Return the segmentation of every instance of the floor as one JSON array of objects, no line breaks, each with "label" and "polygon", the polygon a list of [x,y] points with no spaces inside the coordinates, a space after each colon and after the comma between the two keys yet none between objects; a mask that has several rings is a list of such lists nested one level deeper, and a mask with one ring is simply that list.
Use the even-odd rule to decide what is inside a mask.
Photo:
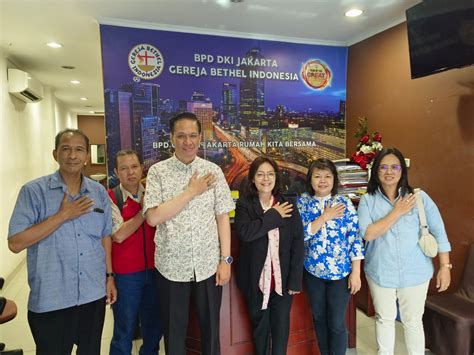
[{"label": "floor", "polygon": [[[2,293],[4,297],[15,300],[18,307],[18,314],[16,318],[8,323],[1,325],[0,330],[0,340],[6,343],[9,349],[22,348],[25,355],[31,355],[35,354],[35,345],[27,322],[26,313],[29,288],[27,284],[26,264],[23,264],[9,284],[4,286]],[[374,318],[368,317],[362,312],[357,310],[357,348],[348,350],[346,355],[369,355],[376,354],[376,349],[374,325]],[[113,315],[109,306],[106,312],[102,341],[102,347],[101,354],[106,355],[109,353],[109,347],[113,329]],[[403,332],[400,324],[397,323],[396,330],[397,333],[395,351],[395,355],[403,355],[407,354],[404,344]],[[141,341],[134,341],[133,355],[137,355]],[[161,350],[159,355],[164,354],[164,350]],[[434,354],[428,351],[425,355]],[[161,349],[165,348],[161,345]]]}]

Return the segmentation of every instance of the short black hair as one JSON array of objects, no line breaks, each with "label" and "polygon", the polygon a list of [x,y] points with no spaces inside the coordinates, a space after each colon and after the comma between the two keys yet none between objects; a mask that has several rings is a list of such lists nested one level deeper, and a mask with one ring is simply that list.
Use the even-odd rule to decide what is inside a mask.
[{"label": "short black hair", "polygon": [[315,192],[312,186],[312,175],[314,170],[317,169],[322,170],[326,170],[331,172],[333,176],[333,187],[331,191],[331,195],[334,196],[338,193],[338,188],[339,182],[337,169],[335,165],[331,160],[324,158],[319,158],[311,163],[307,173],[306,181],[306,185],[307,191],[310,195],[314,195]]},{"label": "short black hair", "polygon": [[380,181],[378,176],[378,172],[382,159],[386,156],[391,154],[396,156],[400,162],[401,170],[401,176],[399,181],[397,185],[397,190],[401,188],[401,195],[403,196],[408,193],[413,193],[413,188],[409,185],[408,178],[408,169],[403,154],[396,148],[384,148],[377,154],[374,160],[371,170],[371,176],[367,188],[367,192],[372,195],[375,194],[376,190],[380,187],[381,191],[386,195],[386,193],[381,186]]},{"label": "short black hair", "polygon": [[130,149],[123,149],[119,151],[118,151],[115,156],[115,160],[116,168],[118,165],[118,157],[130,155],[135,155],[137,158],[140,164],[143,164],[143,160],[141,156],[137,151]]},{"label": "short black hair", "polygon": [[190,112],[182,112],[184,113],[180,113],[173,117],[170,121],[170,127],[171,135],[172,133],[173,135],[175,126],[178,121],[186,119],[188,120],[195,121],[198,127],[198,132],[200,135],[201,131],[201,123],[195,114]]},{"label": "short black hair", "polygon": [[278,165],[274,160],[268,157],[264,156],[258,156],[251,164],[248,173],[247,178],[244,182],[244,186],[245,188],[241,191],[248,197],[257,197],[258,193],[257,189],[253,181],[255,177],[256,173],[258,169],[263,163],[267,163],[271,165],[275,172],[275,185],[272,191],[272,195],[278,195],[280,191],[280,186],[281,182]]},{"label": "short black hair", "polygon": [[68,128],[67,128],[63,130],[59,132],[58,132],[55,138],[55,150],[57,150],[59,146],[59,145],[62,135],[66,134],[71,133],[74,135],[79,135],[83,137],[85,141],[86,145],[87,152],[89,152],[89,139],[87,135],[82,131],[78,129]]}]

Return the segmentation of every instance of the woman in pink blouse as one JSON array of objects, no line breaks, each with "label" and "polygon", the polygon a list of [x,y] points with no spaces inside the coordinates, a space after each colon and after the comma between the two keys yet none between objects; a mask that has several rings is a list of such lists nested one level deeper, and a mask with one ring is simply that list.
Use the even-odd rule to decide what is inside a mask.
[{"label": "woman in pink blouse", "polygon": [[258,157],[251,164],[245,186],[237,203],[235,220],[236,228],[240,241],[240,255],[237,265],[237,283],[246,298],[249,314],[252,324],[253,340],[255,347],[255,354],[260,355],[270,354],[276,355],[286,354],[289,332],[289,317],[293,294],[301,293],[304,255],[303,228],[299,213],[293,203],[279,193],[280,178],[277,164],[272,159],[265,157]]}]

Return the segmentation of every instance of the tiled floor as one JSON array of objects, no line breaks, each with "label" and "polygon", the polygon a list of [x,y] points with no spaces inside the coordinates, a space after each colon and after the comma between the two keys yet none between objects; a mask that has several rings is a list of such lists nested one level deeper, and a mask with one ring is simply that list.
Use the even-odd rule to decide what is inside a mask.
[{"label": "tiled floor", "polygon": [[[35,345],[28,324],[26,315],[27,303],[29,288],[26,282],[26,264],[24,264],[14,278],[4,288],[2,295],[7,298],[15,300],[18,307],[18,316],[12,321],[0,326],[0,340],[6,343],[10,349],[19,348],[23,349],[25,355],[31,355],[35,354]],[[369,355],[376,354],[376,349],[374,325],[374,319],[366,316],[363,312],[357,311],[357,348],[348,350],[346,355]],[[101,354],[107,355],[109,351],[109,347],[113,328],[113,317],[111,309],[107,308],[103,333]],[[407,354],[404,344],[404,339],[401,325],[397,323],[397,340],[395,350],[395,355],[403,355]],[[133,355],[138,354],[138,350],[141,343],[139,340],[134,343]],[[425,355],[433,354],[427,351]],[[160,354],[164,354],[163,349]],[[165,348],[161,345],[161,349]]]}]

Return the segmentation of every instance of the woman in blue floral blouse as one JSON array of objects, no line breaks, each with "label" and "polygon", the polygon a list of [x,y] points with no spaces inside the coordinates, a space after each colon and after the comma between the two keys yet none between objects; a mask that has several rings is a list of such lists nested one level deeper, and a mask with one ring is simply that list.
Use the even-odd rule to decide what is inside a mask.
[{"label": "woman in blue floral blouse", "polygon": [[304,283],[308,292],[312,309],[314,326],[321,355],[344,355],[347,348],[347,330],[345,324],[345,314],[350,295],[359,291],[361,285],[360,276],[360,260],[364,258],[362,240],[358,234],[358,218],[356,210],[349,199],[337,194],[338,178],[336,167],[330,160],[321,158],[315,161],[310,165],[307,176],[307,191],[298,200],[298,208],[304,225],[305,259]]}]

